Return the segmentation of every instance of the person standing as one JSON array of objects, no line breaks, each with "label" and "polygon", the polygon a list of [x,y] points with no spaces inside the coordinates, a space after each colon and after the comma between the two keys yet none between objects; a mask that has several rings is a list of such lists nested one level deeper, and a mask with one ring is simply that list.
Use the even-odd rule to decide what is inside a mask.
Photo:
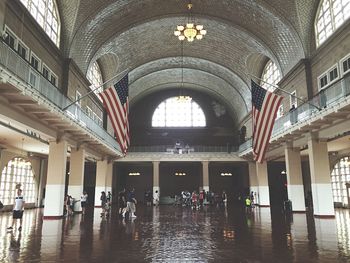
[{"label": "person standing", "polygon": [[15,198],[13,210],[13,216],[12,225],[6,229],[12,230],[16,220],[19,219],[20,219],[20,225],[18,229],[20,232],[22,229],[22,220],[24,208],[25,201],[23,195],[22,196],[22,191],[21,189],[17,189],[17,195]]},{"label": "person standing", "polygon": [[154,202],[155,206],[158,206],[159,205],[160,197],[158,190],[156,190],[155,193],[154,198]]},{"label": "person standing", "polygon": [[132,190],[128,193],[127,204],[127,210],[129,213],[130,217],[135,218],[136,218],[135,211],[136,213],[136,207],[137,201],[135,197],[135,190],[133,187]]},{"label": "person standing", "polygon": [[106,210],[107,198],[106,194],[103,190],[101,193],[100,201],[101,199],[101,205],[102,209],[101,216],[105,215]]},{"label": "person standing", "polygon": [[125,217],[127,203],[126,205],[126,191],[124,187],[123,190],[119,192],[118,197],[119,214],[119,216]]},{"label": "person standing", "polygon": [[82,214],[84,215],[85,213],[86,207],[88,200],[88,195],[86,191],[83,191],[83,194],[81,196],[81,200]]}]

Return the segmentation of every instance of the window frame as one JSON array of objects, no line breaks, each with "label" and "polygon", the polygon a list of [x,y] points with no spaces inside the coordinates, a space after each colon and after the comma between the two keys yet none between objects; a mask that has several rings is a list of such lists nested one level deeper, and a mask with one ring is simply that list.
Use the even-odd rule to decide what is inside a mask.
[{"label": "window frame", "polygon": [[[58,87],[58,77],[55,73],[54,74],[52,70],[50,70],[50,78],[49,79],[50,83],[56,87]],[[54,77],[56,81],[55,84],[52,82],[52,77]]]},{"label": "window frame", "polygon": [[[28,46],[20,39],[18,37],[17,42],[16,52],[19,54],[20,58],[21,57],[27,61],[29,61],[30,50]],[[26,52],[25,57],[22,56],[19,50],[19,46],[21,46],[24,50],[25,48]]]},{"label": "window frame", "polygon": [[14,43],[13,47],[8,43],[6,41],[6,37],[4,40],[5,43],[11,48],[15,51],[17,52],[17,43],[19,38],[18,37],[9,27],[5,24],[4,30],[8,35],[13,37],[14,41]]},{"label": "window frame", "polygon": [[[51,71],[49,67],[43,62],[42,64],[42,68],[41,72],[43,77],[49,81],[50,81],[50,75]],[[48,72],[48,76],[46,77],[44,74],[44,69],[45,67]]]},{"label": "window frame", "polygon": [[[293,91],[289,93],[291,93],[290,98],[290,107],[291,109],[293,105],[294,105],[296,109],[298,107],[297,92],[296,90]],[[294,100],[294,103],[293,102]]]},{"label": "window frame", "polygon": [[[39,73],[40,71],[40,70],[42,67],[42,60],[31,50],[30,54],[30,58],[29,62],[32,67],[32,68],[36,69]],[[38,62],[38,68],[35,68],[32,63],[32,58],[34,57]]]},{"label": "window frame", "polygon": [[[339,67],[338,63],[336,63],[333,65],[320,75],[317,77],[318,89],[320,91],[328,87],[334,83],[335,82],[339,80],[340,76]],[[330,73],[335,69],[337,69],[337,77],[332,80],[330,80]],[[326,75],[327,80],[327,84],[323,86],[321,86],[321,79],[325,77]]]},{"label": "window frame", "polygon": [[[340,73],[342,77],[348,74],[349,72],[350,74],[350,53],[349,53],[340,60],[340,65],[341,69]],[[343,63],[346,61],[349,60],[349,66],[347,70],[345,72],[344,70]]]}]

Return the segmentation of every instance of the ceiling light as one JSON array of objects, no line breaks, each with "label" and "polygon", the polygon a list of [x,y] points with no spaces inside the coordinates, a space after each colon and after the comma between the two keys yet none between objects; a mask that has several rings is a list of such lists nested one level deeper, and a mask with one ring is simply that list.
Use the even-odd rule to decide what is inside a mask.
[{"label": "ceiling light", "polygon": [[174,35],[181,41],[187,39],[188,42],[192,42],[196,39],[199,40],[203,39],[203,37],[207,32],[204,28],[204,26],[199,24],[195,24],[194,20],[191,15],[191,11],[193,6],[194,5],[190,3],[186,6],[189,12],[188,22],[185,26],[183,25],[177,25],[175,32],[174,30]]}]

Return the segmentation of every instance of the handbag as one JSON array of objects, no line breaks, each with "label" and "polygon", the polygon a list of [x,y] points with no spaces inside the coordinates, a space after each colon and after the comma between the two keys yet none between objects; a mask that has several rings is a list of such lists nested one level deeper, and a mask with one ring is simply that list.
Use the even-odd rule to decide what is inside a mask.
[{"label": "handbag", "polygon": [[2,202],[0,200],[0,208],[1,210],[4,206]]}]

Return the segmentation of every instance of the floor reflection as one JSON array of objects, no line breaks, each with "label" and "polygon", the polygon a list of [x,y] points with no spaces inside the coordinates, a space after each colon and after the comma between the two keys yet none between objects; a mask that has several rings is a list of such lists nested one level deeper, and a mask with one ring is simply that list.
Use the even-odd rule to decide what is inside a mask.
[{"label": "floor reflection", "polygon": [[6,228],[11,224],[11,213],[0,213],[0,262],[185,262],[342,262],[350,262],[350,211],[345,209],[337,210],[335,219],[317,219],[307,214],[296,214],[286,216],[280,209],[256,208],[248,212],[242,207],[216,208],[206,207],[195,212],[188,208],[167,206],[155,207],[145,207],[139,206],[137,213],[138,217],[128,220],[118,218],[114,210],[109,217],[101,217],[99,209],[92,211],[84,216],[77,215],[59,220],[42,220],[42,210],[36,209],[25,211],[22,231],[15,230],[8,232]]}]

